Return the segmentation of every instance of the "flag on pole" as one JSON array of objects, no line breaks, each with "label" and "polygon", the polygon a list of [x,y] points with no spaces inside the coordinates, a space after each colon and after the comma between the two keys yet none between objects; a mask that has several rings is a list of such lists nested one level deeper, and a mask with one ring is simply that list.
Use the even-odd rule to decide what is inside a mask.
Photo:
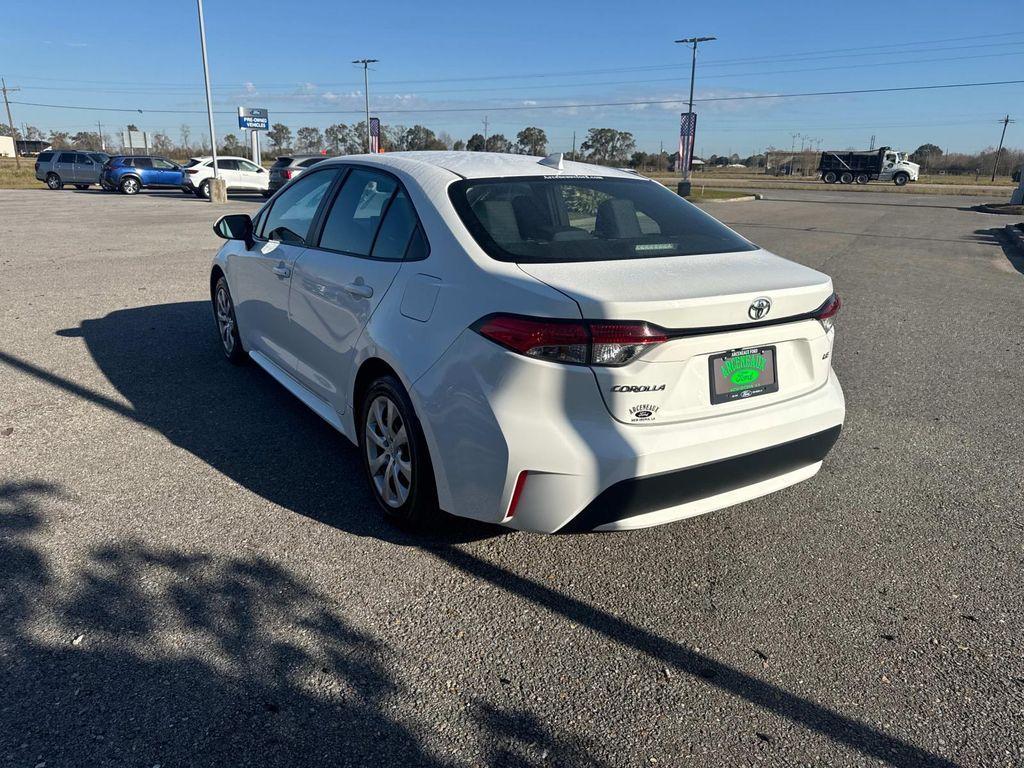
[{"label": "flag on pole", "polygon": [[697,117],[695,112],[681,113],[677,169],[682,172],[684,178],[688,178],[693,158]]},{"label": "flag on pole", "polygon": [[369,145],[369,153],[378,153],[381,151],[380,146],[380,120],[376,117],[371,117],[369,123],[370,134]]}]

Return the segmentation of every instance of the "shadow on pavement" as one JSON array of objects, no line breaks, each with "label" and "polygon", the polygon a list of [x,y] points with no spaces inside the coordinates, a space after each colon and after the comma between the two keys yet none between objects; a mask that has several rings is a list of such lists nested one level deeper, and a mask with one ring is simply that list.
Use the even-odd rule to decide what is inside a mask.
[{"label": "shadow on pavement", "polygon": [[999,247],[1009,263],[1019,273],[1024,274],[1024,254],[1016,245],[1009,242],[1008,237],[1003,227],[996,228],[975,230],[975,236],[983,242]]},{"label": "shadow on pavement", "polygon": [[[50,574],[28,538],[42,526],[33,497],[56,489],[10,486],[4,491],[5,521],[15,521],[0,557],[4,605],[3,638],[25,657],[5,670],[15,678],[4,688],[36,706],[18,708],[25,728],[39,732],[31,716],[47,703],[46,685],[57,687],[58,697],[73,701],[83,690],[99,692],[103,707],[69,706],[82,720],[69,725],[88,740],[114,718],[118,739],[133,734],[174,757],[167,764],[201,763],[223,744],[235,764],[325,764],[351,754],[350,764],[432,764],[407,729],[387,717],[385,702],[399,687],[387,675],[375,641],[348,626],[328,597],[316,594],[279,566],[255,557],[188,557],[141,543],[126,542],[96,550],[77,579],[77,593],[60,603],[58,620],[66,622],[65,635],[80,627],[99,640],[81,648],[41,645],[24,631],[36,606],[55,604]],[[355,449],[257,368],[239,369],[222,362],[207,302],[186,302],[121,310],[58,333],[83,339],[97,364],[130,407],[1,351],[0,362],[157,431],[250,490],[283,507],[348,532],[422,548],[451,567],[659,661],[700,684],[718,688],[868,756],[900,766],[948,766],[953,764],[898,738],[783,689],[482,558],[456,544],[495,535],[502,530],[461,520],[429,536],[403,532],[379,518],[365,485]],[[529,714],[480,709],[476,715],[495,764],[529,764],[509,754],[510,744],[543,742],[559,762],[594,764],[575,740],[552,736]],[[166,644],[151,648],[146,639],[167,625],[206,637],[226,663],[214,665]],[[265,635],[261,616],[269,611],[279,625],[296,628],[281,636]],[[112,649],[114,637],[141,641],[145,654]],[[310,692],[308,674],[325,676],[321,693]],[[324,726],[311,739],[302,712]],[[391,751],[414,756],[400,760],[380,759]],[[316,649],[299,645],[298,635],[308,636]],[[105,737],[96,754],[119,741]]]},{"label": "shadow on pavement", "polygon": [[[0,722],[0,750],[11,764],[183,766],[442,766],[459,764],[428,753],[420,724],[406,725],[395,714],[398,702],[415,696],[388,673],[393,650],[348,623],[340,607],[282,567],[257,556],[187,555],[139,541],[123,541],[91,550],[82,566],[58,579],[34,544],[46,534],[40,503],[62,491],[45,483],[0,484],[0,689],[4,690]],[[523,712],[497,712],[482,702],[471,702],[467,714],[476,721],[484,748],[511,755],[546,752],[555,763],[600,765],[576,739],[555,736]]]}]

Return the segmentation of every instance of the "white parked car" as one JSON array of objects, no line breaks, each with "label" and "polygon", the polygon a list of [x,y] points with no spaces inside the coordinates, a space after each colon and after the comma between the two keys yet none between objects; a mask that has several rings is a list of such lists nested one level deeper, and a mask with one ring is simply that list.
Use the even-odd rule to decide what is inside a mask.
[{"label": "white parked car", "polygon": [[374,495],[385,514],[421,522],[439,510],[534,532],[605,530],[656,525],[736,504],[811,478],[838,437],[845,413],[843,392],[831,367],[835,315],[841,305],[828,276],[761,249],[658,183],[622,171],[549,158],[484,153],[412,152],[347,157],[323,161],[283,188],[255,215],[225,215],[214,228],[226,240],[212,267],[209,286],[223,350],[233,363],[251,359],[358,446]]},{"label": "white parked car", "polygon": [[[217,156],[217,170],[219,175],[224,178],[228,191],[239,191],[267,193],[270,185],[270,176],[266,169],[245,158],[232,156]],[[187,180],[196,195],[205,198],[209,198],[209,181],[214,175],[212,157],[194,157],[184,166]]]}]

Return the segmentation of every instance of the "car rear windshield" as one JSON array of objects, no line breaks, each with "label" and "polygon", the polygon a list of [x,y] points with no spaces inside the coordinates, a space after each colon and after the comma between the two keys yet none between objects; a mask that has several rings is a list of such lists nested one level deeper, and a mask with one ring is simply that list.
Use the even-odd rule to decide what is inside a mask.
[{"label": "car rear windshield", "polygon": [[583,176],[524,177],[462,180],[451,185],[449,195],[461,218],[480,246],[495,260],[529,263],[613,260],[720,253],[756,250],[754,246],[719,222],[658,183],[646,180]]},{"label": "car rear windshield", "polygon": [[285,157],[281,156],[283,157],[278,157],[274,164],[270,167],[275,168],[281,168],[289,166],[292,162],[293,158],[289,157]]}]

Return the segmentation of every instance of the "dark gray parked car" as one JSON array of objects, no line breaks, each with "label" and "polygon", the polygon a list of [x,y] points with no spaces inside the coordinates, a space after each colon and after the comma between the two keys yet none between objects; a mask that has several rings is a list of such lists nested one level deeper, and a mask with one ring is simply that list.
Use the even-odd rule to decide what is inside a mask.
[{"label": "dark gray parked car", "polygon": [[269,197],[281,187],[310,167],[321,161],[329,158],[329,156],[317,154],[318,155],[296,155],[280,156],[270,168],[269,187],[265,195]]},{"label": "dark gray parked car", "polygon": [[47,150],[37,156],[35,164],[35,175],[38,180],[45,182],[50,189],[61,189],[66,184],[72,184],[79,189],[85,189],[94,184],[100,184],[100,175],[105,162],[110,159],[110,155],[104,152],[76,150]]}]

